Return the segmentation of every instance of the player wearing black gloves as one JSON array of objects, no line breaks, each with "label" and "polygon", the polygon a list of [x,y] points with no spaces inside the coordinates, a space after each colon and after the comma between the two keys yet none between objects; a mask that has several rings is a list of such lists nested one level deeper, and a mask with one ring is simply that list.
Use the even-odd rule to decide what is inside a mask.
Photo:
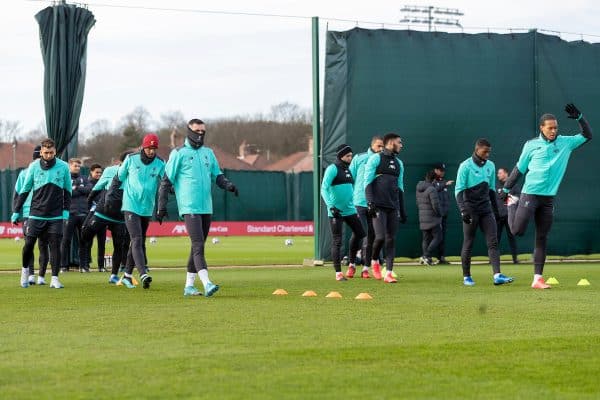
[{"label": "player wearing black gloves", "polygon": [[498,209],[496,201],[495,186],[496,173],[494,163],[489,160],[492,145],[485,139],[477,139],[473,155],[461,163],[458,170],[455,190],[455,194],[463,223],[463,233],[464,237],[461,255],[463,274],[463,285],[472,287],[475,283],[471,276],[471,261],[472,249],[477,229],[481,229],[485,235],[489,258],[492,265],[494,286],[513,282],[513,278],[503,275],[500,270],[500,259],[498,249],[496,218],[498,214]]},{"label": "player wearing black gloves", "polygon": [[[540,119],[540,136],[525,143],[520,158],[504,186],[503,197],[509,197],[508,205],[509,225],[513,235],[522,236],[525,232],[530,219],[534,218],[535,226],[534,275],[532,288],[539,289],[547,289],[551,287],[544,282],[542,275],[546,257],[546,250],[547,238],[553,222],[554,204],[554,199],[565,173],[571,153],[582,145],[591,140],[592,132],[590,125],[574,104],[567,104],[565,108],[568,118],[578,120],[582,133],[570,136],[558,135],[558,123],[556,117],[551,114],[543,114]],[[521,176],[526,174],[520,200],[508,195]]]},{"label": "player wearing black gloves", "polygon": [[395,252],[395,239],[398,223],[406,224],[407,218],[404,203],[404,185],[403,181],[404,171],[404,166],[398,155],[403,147],[401,137],[395,133],[388,133],[383,137],[384,149],[381,153],[371,155],[365,167],[364,176],[366,186],[365,190],[369,215],[373,217],[373,225],[375,232],[375,239],[373,247],[371,266],[373,274],[376,279],[382,279],[381,268],[377,258],[385,243],[386,255],[386,268],[387,272],[384,278],[385,283],[396,283],[397,279],[393,275],[393,263]]}]

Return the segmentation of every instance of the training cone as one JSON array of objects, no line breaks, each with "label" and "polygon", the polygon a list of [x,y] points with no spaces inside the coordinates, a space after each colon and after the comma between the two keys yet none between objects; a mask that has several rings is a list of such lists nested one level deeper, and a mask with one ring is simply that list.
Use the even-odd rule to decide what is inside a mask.
[{"label": "training cone", "polygon": [[288,295],[288,292],[284,289],[278,289],[276,290],[271,294],[276,295]]},{"label": "training cone", "polygon": [[545,281],[547,282],[546,283],[550,285],[558,285],[559,283],[559,282],[555,277],[551,277]]},{"label": "training cone", "polygon": [[329,293],[324,297],[329,298],[342,298],[342,296],[339,292],[335,291],[333,291]]},{"label": "training cone", "polygon": [[577,286],[589,286],[591,285],[589,281],[586,279],[584,278],[580,280],[577,284]]},{"label": "training cone", "polygon": [[359,293],[355,298],[355,299],[364,300],[371,300],[372,298],[372,296],[370,294],[366,293]]},{"label": "training cone", "polygon": [[315,297],[317,296],[316,292],[312,291],[308,290],[310,291],[305,291],[302,295],[302,297]]}]

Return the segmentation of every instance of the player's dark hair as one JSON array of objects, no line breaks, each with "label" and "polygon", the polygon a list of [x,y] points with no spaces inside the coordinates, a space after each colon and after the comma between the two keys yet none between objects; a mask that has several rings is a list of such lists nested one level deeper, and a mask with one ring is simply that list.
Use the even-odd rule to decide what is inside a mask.
[{"label": "player's dark hair", "polygon": [[40,144],[42,148],[51,148],[55,147],[55,143],[52,139],[48,138],[47,138],[43,140],[42,140]]},{"label": "player's dark hair", "polygon": [[388,133],[383,136],[383,140],[384,146],[388,144],[390,142],[400,137],[401,136],[395,133]]},{"label": "player's dark hair", "polygon": [[188,125],[199,124],[206,124],[200,119],[195,118],[188,121]]},{"label": "player's dark hair", "polygon": [[476,146],[479,147],[491,147],[491,144],[487,139],[483,138],[479,138],[476,142]]},{"label": "player's dark hair", "polygon": [[425,180],[428,182],[433,182],[437,177],[437,175],[434,170],[431,170],[427,172],[425,176]]},{"label": "player's dark hair", "polygon": [[372,144],[376,141],[378,140],[382,140],[383,142],[383,137],[379,135],[374,135],[376,136],[373,136],[371,140],[371,144]]},{"label": "player's dark hair", "polygon": [[548,113],[544,113],[540,118],[539,123],[540,126],[544,126],[546,121],[555,120],[557,120],[556,116],[552,114]]},{"label": "player's dark hair", "polygon": [[505,167],[502,167],[498,168],[498,171],[503,170],[508,174],[509,174],[509,170]]},{"label": "player's dark hair", "polygon": [[120,156],[119,159],[122,163],[128,155],[133,153],[134,152],[130,150],[126,150],[128,151],[124,151]]},{"label": "player's dark hair", "polygon": [[90,171],[92,171],[98,168],[102,169],[102,166],[99,164],[97,163],[95,163],[90,166]]}]

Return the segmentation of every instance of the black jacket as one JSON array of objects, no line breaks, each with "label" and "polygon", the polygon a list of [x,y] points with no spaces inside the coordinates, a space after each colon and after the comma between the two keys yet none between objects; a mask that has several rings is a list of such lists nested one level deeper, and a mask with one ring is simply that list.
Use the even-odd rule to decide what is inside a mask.
[{"label": "black jacket", "polygon": [[377,154],[380,158],[380,161],[375,172],[376,178],[366,186],[365,191],[367,202],[372,202],[379,208],[393,209],[398,211],[403,220],[406,216],[404,197],[404,192],[398,186],[398,181],[403,165],[397,156],[385,148],[382,152]]},{"label": "black jacket", "polygon": [[439,196],[439,205],[440,215],[443,217],[447,216],[449,210],[450,202],[450,194],[448,190],[448,186],[446,184],[447,180],[442,179],[440,180],[436,180],[432,182],[437,191]]},{"label": "black jacket", "polygon": [[416,197],[419,216],[419,224],[421,230],[428,230],[433,228],[436,226],[441,224],[442,218],[439,199],[438,192],[433,183],[425,181],[421,181],[417,184],[416,191]]},{"label": "black jacket", "polygon": [[79,174],[71,174],[72,194],[71,199],[70,210],[70,214],[75,215],[86,215],[89,210],[87,206],[87,198],[90,192],[92,187],[89,185],[88,178]]},{"label": "black jacket", "polygon": [[[499,195],[502,193],[505,182],[502,182],[498,180],[496,182],[496,195],[497,199],[498,213],[500,218],[506,218],[508,215],[508,210],[506,204]],[[521,192],[521,185],[515,184],[512,188],[509,193],[515,196],[520,196]]]}]

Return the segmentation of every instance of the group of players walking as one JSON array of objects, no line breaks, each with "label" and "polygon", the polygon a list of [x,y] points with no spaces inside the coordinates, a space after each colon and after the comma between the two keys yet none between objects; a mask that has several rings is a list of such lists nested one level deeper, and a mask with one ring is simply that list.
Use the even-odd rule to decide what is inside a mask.
[{"label": "group of players walking", "polygon": [[[169,194],[175,194],[180,216],[184,220],[191,244],[184,290],[184,296],[203,295],[195,286],[196,275],[201,280],[205,296],[212,296],[220,288],[209,279],[204,249],[211,222],[212,204],[211,183],[238,196],[237,187],[224,176],[212,150],[204,145],[206,127],[203,121],[194,118],[187,124],[187,136],[183,145],[172,151],[166,164],[156,153],[160,140],[153,134],[145,135],[139,152],[125,152],[116,164],[105,169],[92,186],[79,175],[80,161],[72,160],[70,165],[56,157],[55,142],[46,138],[35,150],[32,163],[19,176],[16,183],[11,222],[16,225],[22,218],[25,241],[22,253],[21,287],[32,285],[34,249],[37,240],[40,253],[40,272],[36,283],[45,284],[45,270],[49,259],[52,268],[51,288],[64,288],[59,279],[60,268],[67,269],[72,231],[80,228],[80,267],[85,271],[89,265],[92,240],[98,236],[103,243],[106,230],[111,230],[114,250],[109,283],[135,288],[138,283],[132,273],[136,267],[143,288],[149,288],[152,281],[148,267],[145,244],[146,234],[153,213],[160,224],[167,215],[166,207]],[[495,164],[489,159],[492,146],[486,139],[477,139],[473,154],[461,163],[458,169],[454,192],[462,220],[463,238],[461,257],[464,286],[475,285],[471,274],[471,253],[476,232],[479,228],[485,236],[495,285],[510,283],[514,278],[501,274],[497,232],[504,227],[509,231],[514,263],[517,259],[513,235],[522,237],[532,217],[535,222],[534,276],[532,288],[549,289],[542,276],[546,255],[547,238],[552,225],[554,209],[553,202],[565,172],[571,152],[591,139],[592,133],[588,122],[573,104],[565,106],[568,117],[578,121],[582,132],[572,136],[558,135],[558,124],[555,115],[545,113],[540,119],[538,137],[525,143],[520,158],[509,176],[505,169],[497,173],[505,183],[497,188]],[[404,146],[399,134],[389,133],[381,137],[374,137],[368,150],[354,157],[350,146],[343,144],[337,148],[336,161],[325,170],[320,193],[326,205],[332,234],[332,255],[336,281],[355,277],[359,250],[362,261],[361,278],[369,278],[369,266],[374,278],[391,284],[398,281],[393,270],[397,225],[406,223],[404,165],[398,156]],[[445,263],[443,241],[449,204],[447,193],[453,182],[444,180],[445,165],[439,164],[417,186],[416,194],[423,240],[421,263],[432,265],[432,254],[437,251],[441,262]],[[348,258],[349,265],[345,275],[341,271],[342,227],[344,223],[351,229]],[[518,190],[517,181],[525,175],[522,190]],[[124,275],[118,278],[119,268],[124,264]],[[382,270],[382,253],[386,261]]]},{"label": "group of players walking", "polygon": [[[194,284],[196,275],[201,279],[205,296],[211,296],[219,290],[219,286],[210,281],[204,254],[204,245],[210,229],[212,210],[211,182],[216,182],[217,186],[238,195],[237,188],[222,173],[212,150],[204,145],[206,127],[203,121],[193,118],[187,125],[187,136],[183,145],[172,151],[166,164],[156,153],[160,139],[154,134],[146,134],[139,151],[123,153],[117,164],[105,169],[93,186],[79,176],[80,160],[71,160],[70,165],[56,157],[55,143],[50,139],[43,140],[34,153],[34,161],[19,175],[15,189],[11,222],[16,225],[22,219],[25,242],[22,253],[21,286],[25,288],[37,281],[29,277],[33,274],[34,248],[37,240],[40,251],[40,269],[37,284],[45,285],[45,265],[50,262],[52,273],[50,288],[64,288],[59,279],[60,269],[68,270],[71,234],[75,228],[80,227],[79,267],[84,272],[89,268],[90,248],[94,237],[110,230],[114,247],[112,270],[108,283],[115,284],[120,283],[127,288],[134,289],[138,282],[133,276],[134,267],[138,270],[140,282],[145,289],[149,288],[152,281],[147,264],[145,240],[150,221],[156,209],[156,218],[160,224],[167,215],[166,208],[169,194],[175,194],[180,216],[184,219],[191,242],[191,250],[188,261],[184,292],[186,296],[203,295]],[[124,263],[124,274],[120,279],[117,274]]]},{"label": "group of players walking", "polygon": [[[557,118],[551,114],[542,115],[539,122],[540,136],[526,142],[516,165],[510,174],[504,169],[499,169],[500,185],[496,183],[496,167],[489,158],[493,145],[486,139],[477,139],[473,154],[461,163],[458,169],[454,192],[462,220],[463,236],[461,259],[464,286],[475,286],[471,273],[471,258],[475,235],[479,228],[485,236],[489,259],[492,266],[494,286],[513,282],[513,278],[502,274],[498,246],[498,232],[506,227],[514,261],[517,264],[514,236],[523,236],[531,219],[535,221],[534,274],[532,288],[549,289],[542,276],[546,258],[547,238],[553,221],[554,199],[564,175],[571,152],[592,139],[592,131],[582,113],[571,103],[564,108],[569,118],[577,120],[582,132],[572,136],[558,135]],[[341,281],[355,277],[357,254],[360,249],[363,267],[360,277],[369,278],[369,266],[374,278],[389,283],[398,282],[393,270],[396,231],[399,223],[405,224],[407,217],[405,208],[404,165],[398,156],[403,146],[400,136],[394,132],[381,137],[373,137],[369,150],[354,157],[350,146],[343,144],[337,148],[336,161],[325,170],[321,188],[321,195],[327,207],[332,235],[331,251],[336,280]],[[445,264],[443,239],[445,235],[448,204],[446,193],[453,182],[444,180],[445,165],[439,163],[417,186],[416,195],[423,238],[421,263],[431,265],[433,252],[439,252],[441,262]],[[347,223],[352,232],[348,248],[348,269],[345,276],[341,269],[342,223]],[[385,256],[385,269],[383,272],[380,262],[382,248]],[[524,175],[524,185],[519,189],[518,181]]]}]

